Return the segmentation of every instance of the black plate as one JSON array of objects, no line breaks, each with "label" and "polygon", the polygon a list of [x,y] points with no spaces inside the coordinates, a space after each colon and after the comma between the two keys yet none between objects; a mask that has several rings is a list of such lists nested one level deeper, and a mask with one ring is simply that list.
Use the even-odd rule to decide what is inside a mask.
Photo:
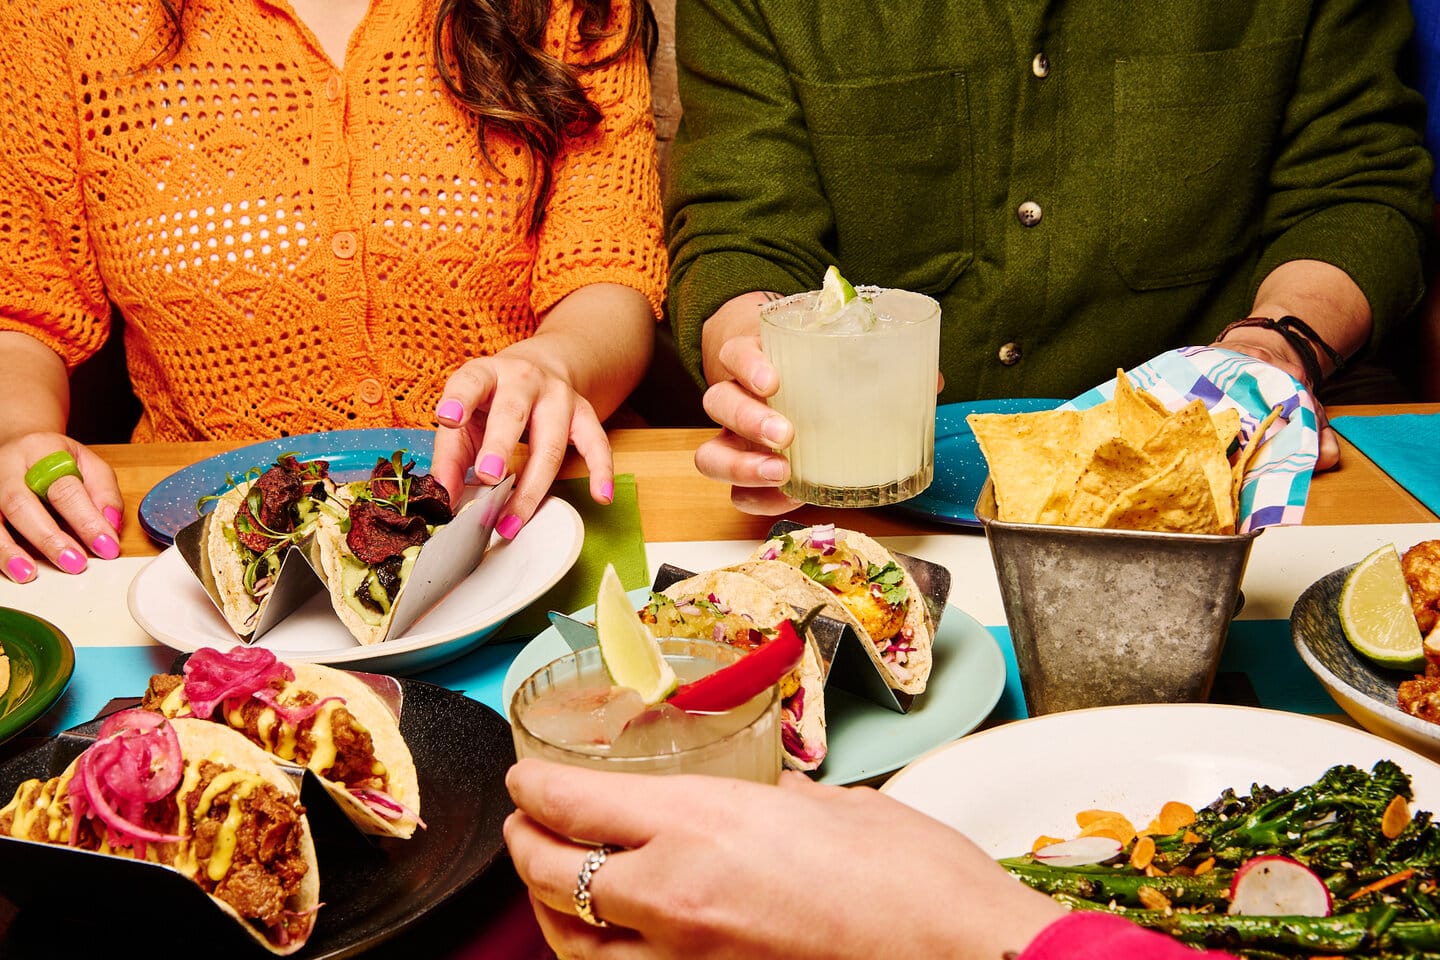
[{"label": "black plate", "polygon": [[[401,727],[417,765],[426,828],[409,840],[364,837],[346,821],[308,773],[301,795],[309,811],[318,853],[323,905],[316,928],[304,949],[292,956],[309,959],[350,957],[406,928],[480,876],[503,854],[502,822],[513,808],[502,781],[515,756],[508,723],[489,708],[458,693],[420,681],[401,679],[404,700]],[[268,957],[190,882],[169,870],[127,860],[0,838],[0,892],[22,907],[0,947],[0,955],[66,955],[66,945],[113,955],[113,944],[137,937],[150,943],[149,955],[199,950],[197,956]],[[0,763],[0,796],[7,800],[23,779],[55,776],[89,741],[63,734]],[[155,916],[152,904],[164,904]]]}]

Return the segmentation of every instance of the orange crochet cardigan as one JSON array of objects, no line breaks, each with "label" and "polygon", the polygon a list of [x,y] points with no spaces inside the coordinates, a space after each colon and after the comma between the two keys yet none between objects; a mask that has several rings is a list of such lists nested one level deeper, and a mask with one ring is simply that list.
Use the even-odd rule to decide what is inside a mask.
[{"label": "orange crochet cardigan", "polygon": [[[530,336],[545,310],[585,283],[622,283],[643,292],[659,315],[665,268],[649,80],[641,51],[581,76],[605,120],[593,134],[571,143],[556,165],[553,193],[539,234],[529,235],[528,159],[514,141],[491,137],[492,167],[480,153],[474,119],[455,104],[439,80],[430,51],[436,0],[373,0],[339,70],[284,0],[189,0],[184,47],[177,57],[159,57],[165,21],[157,0],[0,0],[0,90],[4,143],[0,147],[0,329],[22,330],[53,348],[71,368],[96,351],[108,335],[111,303],[123,312],[131,378],[145,412],[134,439],[259,438],[342,427],[429,426],[445,379],[460,363]],[[577,14],[557,0],[546,40],[550,52],[575,62],[605,51],[580,49]]]}]

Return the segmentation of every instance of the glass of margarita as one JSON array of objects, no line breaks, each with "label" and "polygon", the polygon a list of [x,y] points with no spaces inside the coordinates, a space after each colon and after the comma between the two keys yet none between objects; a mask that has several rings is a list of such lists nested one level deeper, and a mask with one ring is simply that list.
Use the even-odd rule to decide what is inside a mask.
[{"label": "glass of margarita", "polygon": [[[741,706],[719,714],[689,714],[663,703],[647,709],[635,691],[612,685],[597,645],[563,656],[535,672],[518,687],[512,697],[509,712],[517,758],[532,757],[600,769],[658,774],[705,774],[769,783],[777,782],[782,763],[778,687],[774,685]],[[682,683],[692,682],[742,657],[745,651],[709,640],[659,638],[660,650]]]},{"label": "glass of margarita", "polygon": [[786,451],[792,475],[781,490],[789,497],[820,506],[865,507],[889,504],[915,496],[929,486],[933,477],[935,415],[941,309],[933,298],[908,291],[861,286],[854,299],[837,312],[825,309],[819,290],[799,294],[763,305],[761,312],[761,335],[764,352],[779,374],[779,388],[768,404],[792,422],[795,437]]}]

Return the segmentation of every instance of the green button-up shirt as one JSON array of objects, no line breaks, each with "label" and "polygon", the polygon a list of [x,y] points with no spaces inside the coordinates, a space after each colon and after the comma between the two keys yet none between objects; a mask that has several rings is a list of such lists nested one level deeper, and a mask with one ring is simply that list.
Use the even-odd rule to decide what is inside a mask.
[{"label": "green button-up shirt", "polygon": [[1168,348],[1210,341],[1225,323],[1246,315],[1261,279],[1285,260],[1318,259],[1345,269],[1369,298],[1378,340],[1411,310],[1422,293],[1422,248],[1430,214],[1429,157],[1422,147],[1423,101],[1397,79],[1397,63],[1411,25],[1404,0],[1206,0],[1202,2],[890,2],[879,0],[678,0],[677,47],[683,116],[672,155],[667,208],[672,259],[670,310],[688,367],[698,376],[701,325],[726,299],[751,290],[812,290],[833,261],[851,281],[926,291],[943,303],[943,401],[1013,395],[1070,397]]}]

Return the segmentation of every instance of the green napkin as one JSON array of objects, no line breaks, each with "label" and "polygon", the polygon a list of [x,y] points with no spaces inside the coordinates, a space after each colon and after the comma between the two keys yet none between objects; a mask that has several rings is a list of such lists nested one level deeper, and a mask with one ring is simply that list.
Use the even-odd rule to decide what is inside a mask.
[{"label": "green napkin", "polygon": [[597,504],[589,495],[589,480],[585,477],[559,481],[553,484],[550,493],[570,503],[581,516],[584,526],[584,540],[577,562],[558,583],[528,607],[512,617],[497,635],[497,640],[531,637],[549,626],[547,614],[551,609],[566,613],[594,604],[601,576],[607,562],[613,564],[625,588],[629,590],[651,585],[640,519],[634,474],[615,475],[614,499],[610,505]]}]

